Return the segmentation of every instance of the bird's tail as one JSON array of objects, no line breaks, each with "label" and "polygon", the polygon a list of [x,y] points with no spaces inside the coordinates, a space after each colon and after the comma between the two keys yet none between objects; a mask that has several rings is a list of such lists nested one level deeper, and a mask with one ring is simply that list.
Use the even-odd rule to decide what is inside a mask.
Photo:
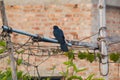
[{"label": "bird's tail", "polygon": [[69,51],[68,50],[67,44],[65,42],[64,44],[60,44],[61,50],[65,52]]}]

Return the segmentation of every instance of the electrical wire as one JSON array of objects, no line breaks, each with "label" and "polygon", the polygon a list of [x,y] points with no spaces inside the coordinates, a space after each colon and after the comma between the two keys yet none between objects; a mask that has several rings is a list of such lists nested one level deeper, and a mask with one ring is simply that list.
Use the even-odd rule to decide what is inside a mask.
[{"label": "electrical wire", "polygon": [[[120,41],[114,41],[116,42],[112,42],[108,44],[109,47],[117,44],[119,45],[120,43]],[[120,49],[118,48],[116,49],[107,51],[110,52],[117,51],[115,52],[120,51]]]},{"label": "electrical wire", "polygon": [[[18,46],[21,46],[19,47],[18,48],[17,50],[21,48],[27,44],[31,39],[31,37],[29,37],[29,39],[23,44]],[[14,44],[15,44],[15,43],[14,42]]]},{"label": "electrical wire", "polygon": [[107,45],[109,45],[110,46],[115,44],[119,44],[120,42],[120,41],[115,41],[117,42],[113,42]]},{"label": "electrical wire", "polygon": [[[35,56],[36,55],[34,51],[38,50],[37,51],[38,54],[42,49],[39,47],[41,47],[38,42],[37,45],[32,44],[34,43],[26,44],[29,43],[30,40],[29,39],[23,44],[19,44],[21,45],[17,44],[15,46],[19,45],[19,47],[17,47],[17,51],[19,49],[24,49],[24,47],[28,47],[25,49],[29,52],[25,54],[29,55],[28,56],[28,58],[24,61],[28,60],[27,63],[27,71],[30,75],[30,71],[29,73],[28,68],[30,66],[34,67],[34,71],[35,69],[34,73],[37,72],[38,77],[39,75],[39,80],[40,80],[40,75],[37,68],[36,69],[36,65],[38,67],[43,63],[49,59],[51,55],[50,56],[50,51],[48,49],[48,55],[45,56],[49,56],[41,62],[37,64],[30,64],[30,59],[29,61],[30,57],[31,56]],[[40,56],[42,55],[38,55],[35,57]],[[26,62],[24,62],[25,64],[26,66]],[[24,54],[21,55],[24,56]],[[32,45],[32,50],[31,48]],[[34,49],[34,47],[35,47],[35,48]],[[36,61],[35,60],[35,62],[36,62]]]},{"label": "electrical wire", "polygon": [[[30,60],[29,59],[32,54],[32,56],[35,56],[36,54],[34,52],[35,49],[38,50],[37,53],[40,52],[40,50],[43,50],[41,47],[48,47],[48,46],[40,46],[39,43],[37,43],[38,45],[33,45],[33,42],[30,42],[31,39],[31,37],[24,44],[14,43],[15,46],[20,45],[18,47],[17,46],[15,51],[19,50],[20,49],[28,50],[29,52],[25,54],[28,54],[28,59],[27,59],[28,61],[27,62],[30,63]],[[51,57],[51,55],[49,55],[50,54],[50,51],[48,51],[48,55],[47,55],[48,57],[38,64],[36,64],[34,65],[34,64],[30,64],[30,66],[32,66],[36,68],[35,70],[37,71],[38,76],[40,76],[39,72],[38,72],[38,67],[39,67],[39,65],[40,65],[46,61]],[[108,75],[109,72],[109,69],[108,69],[108,72],[106,74],[104,74],[101,72],[101,66],[100,65],[105,63],[99,62],[99,70],[100,70],[101,75],[105,76]],[[96,33],[90,36],[86,37],[78,41],[83,41],[85,40],[88,39],[98,34],[98,33]],[[113,42],[109,44],[109,46],[113,44],[117,44],[120,43],[120,41],[117,41],[117,42]],[[108,65],[109,68],[109,62],[105,64]],[[41,56],[41,55],[37,55],[37,56]],[[24,47],[27,47],[26,49]],[[29,65],[26,66],[29,67]],[[30,46],[32,46],[32,48]],[[53,46],[51,46],[52,48]],[[55,45],[54,47],[56,47]],[[30,74],[29,71],[28,72]],[[40,77],[39,77],[40,80]],[[37,66],[37,68],[36,67]],[[49,46],[50,47],[50,46]],[[23,55],[23,54],[22,55]],[[36,61],[35,61],[36,62]],[[28,69],[27,70],[28,70]]]},{"label": "electrical wire", "polygon": [[90,38],[98,34],[98,32],[90,36],[84,38],[78,41],[80,41],[80,42]]}]

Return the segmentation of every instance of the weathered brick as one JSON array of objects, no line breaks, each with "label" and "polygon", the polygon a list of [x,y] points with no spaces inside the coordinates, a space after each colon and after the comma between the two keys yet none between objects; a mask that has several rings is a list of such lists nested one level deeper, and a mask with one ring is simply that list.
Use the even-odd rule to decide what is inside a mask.
[{"label": "weathered brick", "polygon": [[[58,25],[64,32],[66,39],[73,40],[80,40],[85,38],[91,35],[93,26],[92,19],[94,18],[95,21],[93,21],[97,26],[95,26],[96,28],[98,26],[97,20],[97,13],[98,15],[97,9],[98,11],[97,6],[96,4],[89,3],[85,4],[85,3],[74,4],[70,3],[66,4],[59,4],[59,5],[51,3],[52,4],[45,5],[41,4],[37,5],[29,5],[29,4],[21,6],[22,5],[8,5],[6,6],[6,10],[8,18],[9,25],[13,27],[14,28],[29,32],[34,34],[41,34],[48,37],[54,38],[54,36],[52,32],[53,31],[53,27],[54,25]],[[40,70],[38,71],[42,72],[42,75],[47,75],[50,73],[52,73],[53,72],[49,69],[55,65],[56,65],[56,69],[55,72],[56,74],[63,70],[64,72],[65,68],[64,64],[62,63],[68,59],[64,56],[55,55],[57,56],[52,56],[52,58],[50,58],[45,62],[39,66],[40,68]],[[110,28],[108,32],[108,36],[109,35],[115,34],[118,35],[120,31],[119,32],[120,25],[119,27],[120,21],[119,22],[120,17],[118,8],[108,8],[107,11],[107,27]],[[86,67],[87,69],[87,71],[78,73],[78,75],[81,75],[85,77],[92,73],[94,73],[98,76],[96,77],[100,77],[98,65],[98,62],[90,63],[84,60],[80,60],[79,59],[75,60],[76,63],[78,68]],[[18,43],[25,43],[25,41],[29,38],[24,36],[13,34],[12,39],[13,37],[12,41]],[[115,69],[109,69],[113,72],[110,72],[110,80],[118,80],[116,76],[117,76],[118,73],[112,73],[117,71],[117,67],[118,66],[114,65],[109,66]],[[36,64],[45,58],[42,57],[42,59],[38,57],[32,56],[30,56],[30,60],[29,58],[31,64]],[[50,45],[54,46],[58,45],[57,46],[60,44],[54,44],[40,42],[40,46],[50,46]],[[34,67],[29,67],[28,69],[33,76],[34,73]],[[26,60],[28,60],[28,55],[24,55],[23,59]],[[118,48],[113,48],[110,50],[114,50]],[[94,14],[93,12],[92,14],[92,10],[95,10]],[[85,40],[87,41],[91,40],[89,39]],[[98,32],[96,29],[94,31]],[[2,24],[1,20],[0,23],[1,24]],[[20,69],[23,68],[22,66]],[[24,71],[26,70],[24,69],[23,69]]]}]

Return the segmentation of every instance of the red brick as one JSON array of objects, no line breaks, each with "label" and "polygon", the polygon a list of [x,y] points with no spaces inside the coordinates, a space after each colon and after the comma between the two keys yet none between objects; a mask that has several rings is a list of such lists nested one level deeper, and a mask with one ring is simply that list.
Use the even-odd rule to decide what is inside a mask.
[{"label": "red brick", "polygon": [[34,30],[40,30],[40,28],[38,27],[33,27]]},{"label": "red brick", "polygon": [[[69,4],[60,4],[58,5],[54,4],[42,5],[44,4],[36,5],[29,5],[29,4],[21,6],[17,5],[10,6],[6,6],[7,9],[8,19],[9,24],[15,28],[32,33],[45,35],[45,36],[54,38],[52,31],[53,31],[53,25],[58,25],[64,31],[66,38],[66,39],[75,40],[73,39],[79,40],[86,37],[87,36],[91,35],[92,24],[92,20],[94,17],[97,21],[96,17],[98,9],[96,4],[93,5],[89,4],[80,3],[78,4],[79,5],[70,3],[72,4],[67,3]],[[119,30],[120,21],[118,20],[120,16],[119,15],[119,10],[115,9],[114,10],[109,8],[108,10],[107,8],[107,27],[112,29],[110,30],[112,31],[108,31],[108,35],[112,35],[110,33],[114,34],[114,33],[118,35],[120,31]],[[65,66],[62,63],[68,59],[64,56],[60,56],[56,55],[48,60],[44,63],[39,66],[41,72],[42,70],[44,74],[48,69],[50,72],[50,68],[54,65],[59,64],[61,64],[56,66],[56,71],[58,70],[60,71],[65,70]],[[74,62],[76,62],[78,68],[86,67],[87,69],[88,70],[78,73],[78,75],[83,76],[88,76],[89,73],[94,73],[98,76],[100,76],[99,73],[98,62],[90,63],[85,60],[80,60],[78,59]],[[117,71],[117,65],[112,65],[109,67],[111,67],[109,75],[110,75],[110,80],[118,80],[117,77],[117,73],[112,73]],[[26,41],[27,41],[28,37],[17,35],[17,37],[14,33],[12,42],[23,43]],[[38,57],[30,56],[30,63],[33,64],[38,64],[41,60],[45,59],[42,57]],[[57,46],[60,44],[53,44],[41,42],[40,45],[41,46]],[[27,61],[28,60],[28,56],[26,55],[25,54],[23,59]],[[30,67],[29,70],[32,72],[34,72],[34,67]],[[115,50],[116,45],[115,44],[111,50]],[[92,14],[92,10],[97,10],[93,13]],[[3,23],[1,22],[0,22],[1,25]],[[97,25],[99,24],[97,23],[96,23]],[[90,40],[89,38],[88,41]]]}]

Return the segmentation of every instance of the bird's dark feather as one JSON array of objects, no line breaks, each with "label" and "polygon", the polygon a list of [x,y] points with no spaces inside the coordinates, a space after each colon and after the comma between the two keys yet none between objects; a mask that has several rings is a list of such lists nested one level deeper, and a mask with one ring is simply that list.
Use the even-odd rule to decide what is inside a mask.
[{"label": "bird's dark feather", "polygon": [[64,35],[63,31],[56,26],[54,26],[53,29],[54,29],[53,33],[55,37],[58,41],[60,44],[61,50],[66,51],[68,51],[67,44],[66,44]]}]

